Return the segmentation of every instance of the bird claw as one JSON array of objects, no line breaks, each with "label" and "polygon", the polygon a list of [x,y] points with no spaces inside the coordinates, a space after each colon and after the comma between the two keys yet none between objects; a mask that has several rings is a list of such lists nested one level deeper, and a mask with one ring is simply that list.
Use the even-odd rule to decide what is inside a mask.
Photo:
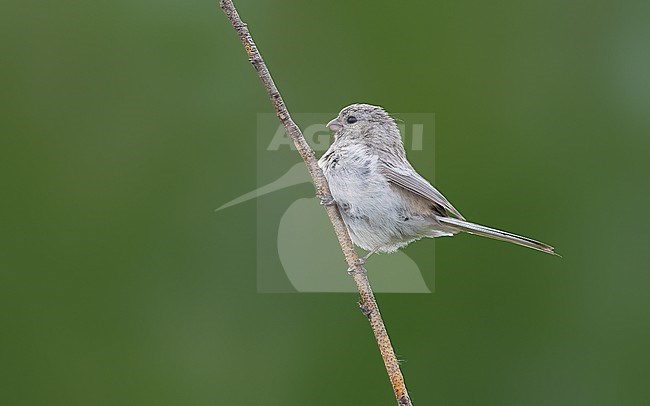
[{"label": "bird claw", "polygon": [[372,313],[368,307],[367,308],[361,300],[358,303],[358,305],[363,315],[364,314],[369,320],[371,317],[371,313]]},{"label": "bird claw", "polygon": [[357,272],[357,268],[360,271],[365,272],[365,270],[364,266],[367,260],[375,251],[373,250],[366,255],[362,257],[357,258],[355,262],[355,266],[348,268],[347,273],[352,276],[353,275]]},{"label": "bird claw", "polygon": [[347,270],[348,275],[353,276],[358,273],[362,274],[366,272],[366,271],[362,264],[357,264],[353,267],[349,267]]},{"label": "bird claw", "polygon": [[368,258],[376,252],[376,249],[369,252],[364,256],[359,258],[357,262],[359,265],[363,266],[366,262]]},{"label": "bird claw", "polygon": [[336,202],[331,196],[328,197],[320,197],[320,204],[324,206],[331,206],[337,203]]}]

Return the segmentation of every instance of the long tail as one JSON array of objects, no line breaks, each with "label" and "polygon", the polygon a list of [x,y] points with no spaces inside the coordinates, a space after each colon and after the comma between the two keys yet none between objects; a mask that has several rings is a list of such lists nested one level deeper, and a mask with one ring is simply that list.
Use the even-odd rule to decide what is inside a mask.
[{"label": "long tail", "polygon": [[513,243],[547,253],[560,256],[555,253],[553,247],[538,241],[528,238],[503,231],[476,224],[450,217],[437,217],[437,219],[440,223],[451,226],[454,228],[473,234]]}]

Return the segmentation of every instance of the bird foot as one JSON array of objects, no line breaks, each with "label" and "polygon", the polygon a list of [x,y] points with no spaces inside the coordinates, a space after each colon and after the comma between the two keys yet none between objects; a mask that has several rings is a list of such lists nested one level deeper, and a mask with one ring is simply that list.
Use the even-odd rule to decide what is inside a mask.
[{"label": "bird foot", "polygon": [[364,265],[370,256],[374,254],[376,251],[377,250],[373,250],[369,252],[364,256],[358,259],[358,263],[361,265]]},{"label": "bird foot", "polygon": [[362,274],[367,272],[365,268],[364,269],[363,264],[357,262],[354,267],[349,267],[347,270],[348,275],[353,276],[358,273]]},{"label": "bird foot", "polygon": [[348,268],[347,272],[349,275],[353,275],[358,271],[355,269],[359,268],[364,272],[366,271],[365,270],[364,266],[367,260],[371,255],[375,253],[375,251],[372,251],[370,252],[364,256],[357,259],[355,263],[355,265],[357,266]]},{"label": "bird foot", "polygon": [[365,316],[369,319],[371,318],[371,312],[369,308],[364,305],[364,303],[360,300],[359,302],[358,300],[358,305],[362,313]]},{"label": "bird foot", "polygon": [[329,197],[320,197],[320,204],[324,206],[331,206],[337,203],[336,202],[331,196],[327,196]]}]

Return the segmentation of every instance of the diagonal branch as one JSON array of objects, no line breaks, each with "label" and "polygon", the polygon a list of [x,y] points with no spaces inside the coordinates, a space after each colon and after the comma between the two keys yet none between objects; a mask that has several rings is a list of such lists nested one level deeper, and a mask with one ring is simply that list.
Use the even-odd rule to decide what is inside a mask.
[{"label": "diagonal branch", "polygon": [[[360,307],[369,320],[378,345],[399,406],[412,405],[395,355],[364,267],[360,262],[340,213],[337,205],[330,205],[324,204],[325,209],[332,224],[354,281],[361,296]],[[231,0],[220,0],[220,6],[227,16],[245,48],[249,60],[255,69],[265,88],[273,105],[277,116],[296,146],[309,171],[315,185],[317,197],[323,202],[332,202],[332,197],[326,179],[317,164],[317,160],[313,151],[307,143],[301,131],[292,119],[276,86],[250,34],[246,24],[242,21],[236,9]]]}]

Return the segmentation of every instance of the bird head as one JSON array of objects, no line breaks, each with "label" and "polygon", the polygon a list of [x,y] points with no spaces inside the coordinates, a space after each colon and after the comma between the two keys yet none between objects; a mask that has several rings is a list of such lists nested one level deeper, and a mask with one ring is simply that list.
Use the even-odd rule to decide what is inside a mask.
[{"label": "bird head", "polygon": [[342,109],[338,116],[329,122],[327,126],[335,135],[336,139],[348,140],[349,141],[385,142],[390,141],[401,140],[399,130],[393,118],[381,107],[367,104],[352,104]]}]

